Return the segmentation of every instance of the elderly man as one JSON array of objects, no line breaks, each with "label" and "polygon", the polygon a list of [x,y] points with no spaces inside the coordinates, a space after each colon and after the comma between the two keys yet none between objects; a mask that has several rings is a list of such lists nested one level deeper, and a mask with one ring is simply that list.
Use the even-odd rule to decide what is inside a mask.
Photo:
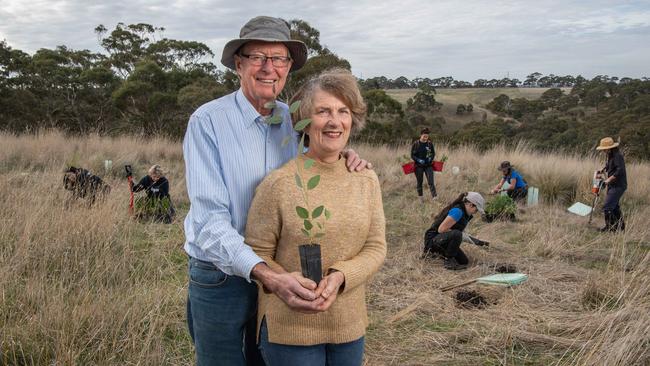
[{"label": "elderly man", "polygon": [[[189,285],[187,309],[188,326],[195,345],[197,365],[250,365],[263,364],[255,345],[255,327],[257,303],[257,289],[251,278],[256,279],[294,310],[306,312],[315,311],[324,299],[315,297],[315,282],[291,274],[274,272],[244,242],[243,236],[247,215],[256,187],[267,174],[292,159],[298,153],[287,105],[276,103],[283,118],[282,124],[268,124],[265,119],[271,114],[268,103],[274,101],[285,85],[288,73],[300,69],[307,60],[307,48],[303,42],[290,39],[290,27],[283,19],[261,16],[252,19],[241,29],[240,38],[228,42],[224,48],[221,63],[235,70],[239,76],[241,88],[237,91],[199,107],[190,118],[183,144],[187,185],[191,206],[184,223],[186,240],[184,248],[189,256]],[[347,165],[350,170],[361,170],[367,165],[351,150],[347,155]],[[281,145],[286,136],[293,136],[293,141],[285,146]]]}]

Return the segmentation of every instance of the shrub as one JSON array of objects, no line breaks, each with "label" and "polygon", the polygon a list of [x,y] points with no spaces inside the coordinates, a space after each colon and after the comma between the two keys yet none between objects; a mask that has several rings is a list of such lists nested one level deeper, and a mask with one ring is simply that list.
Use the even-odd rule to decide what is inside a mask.
[{"label": "shrub", "polygon": [[486,215],[494,217],[511,217],[517,212],[517,207],[514,201],[508,196],[498,195],[487,203],[485,209]]}]

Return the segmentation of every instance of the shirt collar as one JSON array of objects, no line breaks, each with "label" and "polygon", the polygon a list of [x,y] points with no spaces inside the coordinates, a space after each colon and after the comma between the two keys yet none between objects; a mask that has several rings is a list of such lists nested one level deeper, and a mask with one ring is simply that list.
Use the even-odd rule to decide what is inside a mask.
[{"label": "shirt collar", "polygon": [[239,109],[243,116],[246,128],[252,127],[258,119],[262,117],[256,109],[252,105],[243,93],[243,90],[240,88],[237,92],[235,98]]}]

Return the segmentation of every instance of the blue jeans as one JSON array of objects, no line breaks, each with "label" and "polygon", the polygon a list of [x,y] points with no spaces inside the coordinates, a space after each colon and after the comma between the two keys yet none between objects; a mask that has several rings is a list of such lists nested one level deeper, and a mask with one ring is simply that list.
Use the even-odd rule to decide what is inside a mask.
[{"label": "blue jeans", "polygon": [[259,347],[267,366],[359,366],[362,364],[364,348],[364,336],[352,342],[338,344],[320,344],[309,346],[297,346],[272,343],[268,342],[268,329],[264,320],[260,330],[260,343]]},{"label": "blue jeans", "polygon": [[187,318],[189,331],[195,346],[196,358],[196,364],[200,366],[216,365],[239,366],[264,365],[256,345],[257,286],[240,277],[227,275],[216,267],[212,263],[189,258],[189,285],[187,307]]}]

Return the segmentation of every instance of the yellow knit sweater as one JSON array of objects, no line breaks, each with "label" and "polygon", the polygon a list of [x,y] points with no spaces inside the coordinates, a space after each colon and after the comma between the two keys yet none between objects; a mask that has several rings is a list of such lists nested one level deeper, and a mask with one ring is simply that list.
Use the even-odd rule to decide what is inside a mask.
[{"label": "yellow knit sweater", "polygon": [[[332,214],[329,220],[324,221],[324,215],[315,220],[325,224],[325,236],[314,240],[321,245],[322,268],[325,275],[331,268],[340,271],[346,276],[343,290],[328,310],[317,314],[305,314],[293,311],[275,295],[263,292],[261,288],[259,294],[258,327],[265,316],[268,329],[269,342],[290,345],[307,345],[350,342],[363,336],[368,323],[365,300],[365,285],[373,274],[378,271],[386,255],[385,222],[380,187],[376,174],[371,170],[354,173],[347,172],[344,158],[332,164],[317,163],[303,174],[307,181],[312,175],[321,174],[320,183],[316,188],[308,191],[309,210],[324,205]],[[268,175],[258,187],[249,212],[246,230],[246,241],[271,268],[288,272],[301,271],[298,245],[309,243],[308,239],[301,231],[305,221],[297,216],[296,206],[306,207],[300,190],[295,183],[296,160],[292,160],[282,167]],[[302,168],[306,158],[300,155],[297,159]]]}]

